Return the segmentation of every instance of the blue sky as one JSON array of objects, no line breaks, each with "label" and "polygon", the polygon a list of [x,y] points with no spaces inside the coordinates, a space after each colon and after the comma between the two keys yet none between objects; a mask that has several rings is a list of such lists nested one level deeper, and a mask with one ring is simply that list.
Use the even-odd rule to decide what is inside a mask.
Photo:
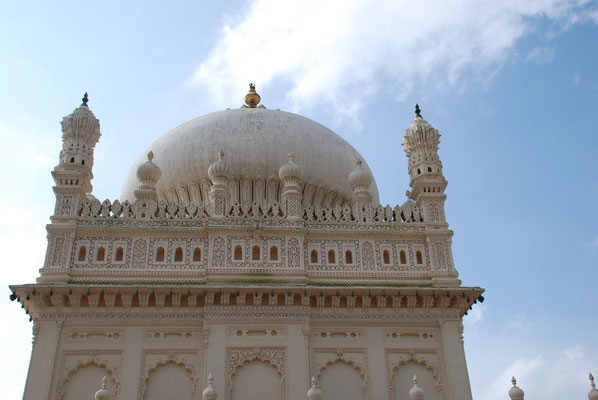
[{"label": "blue sky", "polygon": [[335,130],[364,155],[376,178],[382,203],[401,204],[408,188],[407,161],[399,143],[413,116],[413,105],[418,101],[424,117],[442,133],[440,155],[448,183],[447,218],[455,234],[453,242],[454,259],[464,284],[486,288],[486,301],[465,318],[465,345],[475,399],[490,400],[505,398],[513,374],[531,399],[583,398],[589,389],[587,372],[598,373],[597,331],[598,183],[596,164],[598,141],[598,3],[554,0],[482,2],[472,1],[379,2],[375,8],[367,1],[338,2],[329,0],[294,2],[259,0],[252,2],[149,2],[104,2],[98,4],[34,2],[4,4],[0,19],[0,130],[4,194],[0,199],[0,247],[3,257],[0,293],[0,308],[9,329],[0,334],[5,361],[0,364],[0,386],[8,399],[21,397],[29,360],[31,329],[23,310],[8,301],[8,284],[34,282],[45,253],[45,228],[54,205],[50,172],[57,162],[61,144],[60,119],[79,105],[83,92],[89,91],[91,108],[100,120],[103,134],[95,151],[94,195],[116,200],[132,162],[159,136],[185,121],[213,111],[240,106],[249,81],[254,81],[266,107],[301,113]]}]

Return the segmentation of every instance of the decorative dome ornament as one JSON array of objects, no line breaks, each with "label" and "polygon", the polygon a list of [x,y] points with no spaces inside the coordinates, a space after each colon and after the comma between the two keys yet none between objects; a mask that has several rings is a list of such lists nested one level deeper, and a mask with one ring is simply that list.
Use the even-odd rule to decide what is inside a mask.
[{"label": "decorative dome ornament", "polygon": [[202,394],[203,400],[217,400],[218,396],[218,392],[214,389],[213,384],[214,378],[212,372],[210,372],[208,378],[207,382],[207,386],[204,390]]},{"label": "decorative dome ornament", "polygon": [[523,400],[524,398],[524,391],[515,385],[517,384],[516,380],[513,376],[511,381],[513,385],[509,391],[508,393],[509,397],[513,400]]},{"label": "decorative dome ornament", "polygon": [[413,380],[414,384],[412,388],[410,389],[409,394],[411,400],[423,400],[424,398],[424,392],[422,388],[417,385],[418,381],[417,377],[418,376],[414,375]]},{"label": "decorative dome ornament", "polygon": [[279,170],[279,178],[284,181],[286,179],[294,179],[301,180],[302,176],[302,171],[301,167],[294,162],[294,154],[291,152],[288,156],[288,160]]},{"label": "decorative dome ornament", "polygon": [[224,153],[221,149],[218,154],[218,161],[210,165],[208,169],[208,176],[212,181],[220,179],[227,179],[227,180],[231,179],[233,174],[232,169],[229,165],[224,159]]},{"label": "decorative dome ornament", "polygon": [[261,98],[257,92],[256,91],[256,87],[254,83],[250,83],[249,86],[249,91],[245,97],[245,102],[247,104],[242,107],[254,108],[258,108],[257,107],[261,100]]},{"label": "decorative dome ornament", "polygon": [[317,381],[315,377],[316,376],[312,376],[311,381],[311,388],[308,390],[307,395],[307,399],[310,400],[321,400],[322,398],[322,391],[317,386]]},{"label": "decorative dome ornament", "polygon": [[153,186],[157,183],[161,176],[161,171],[159,167],[153,162],[154,155],[151,150],[147,155],[147,161],[139,166],[137,170],[137,176],[142,186]]},{"label": "decorative dome ornament", "polygon": [[102,385],[100,389],[95,394],[95,399],[98,400],[110,400],[112,397],[112,393],[107,387],[108,381],[108,377],[104,376],[102,380]]},{"label": "decorative dome ornament", "polygon": [[589,374],[589,378],[591,385],[592,389],[589,391],[588,395],[588,399],[591,400],[598,400],[598,390],[596,389],[596,385],[594,381],[594,377],[590,372]]},{"label": "decorative dome ornament", "polygon": [[359,159],[356,163],[356,169],[352,171],[349,175],[348,179],[350,184],[354,191],[360,188],[367,190],[371,184],[372,180],[372,176],[368,169],[364,168],[362,160]]}]

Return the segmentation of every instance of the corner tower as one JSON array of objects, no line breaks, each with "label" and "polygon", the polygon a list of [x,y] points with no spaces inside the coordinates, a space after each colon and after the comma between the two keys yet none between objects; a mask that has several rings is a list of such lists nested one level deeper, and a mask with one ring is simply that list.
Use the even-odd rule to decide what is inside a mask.
[{"label": "corner tower", "polygon": [[415,112],[415,118],[405,133],[402,145],[408,158],[408,169],[412,191],[408,193],[408,197],[416,203],[417,207],[423,210],[424,221],[435,224],[446,224],[444,209],[444,204],[446,197],[444,193],[447,183],[442,172],[442,164],[438,155],[438,150],[440,134],[421,115],[421,110],[416,103]]},{"label": "corner tower", "polygon": [[62,120],[63,147],[60,153],[59,163],[52,173],[55,183],[53,189],[56,196],[56,204],[54,214],[52,218],[52,222],[66,222],[65,219],[74,217],[80,205],[86,198],[86,194],[92,191],[91,180],[93,176],[92,172],[94,149],[101,135],[99,121],[88,107],[88,96],[86,92],[80,106]]}]

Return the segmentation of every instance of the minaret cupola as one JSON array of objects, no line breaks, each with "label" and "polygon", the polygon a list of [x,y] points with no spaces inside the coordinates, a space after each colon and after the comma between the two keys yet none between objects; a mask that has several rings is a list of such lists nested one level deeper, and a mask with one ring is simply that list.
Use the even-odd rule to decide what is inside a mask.
[{"label": "minaret cupola", "polygon": [[415,110],[416,116],[407,130],[406,130],[402,145],[408,157],[408,167],[412,187],[414,180],[427,175],[442,175],[442,164],[438,155],[438,148],[440,141],[440,135],[436,129],[421,116],[421,110],[416,103]]},{"label": "minaret cupola", "polygon": [[91,169],[93,165],[93,154],[95,146],[101,136],[99,119],[97,119],[87,105],[89,99],[86,92],[81,105],[77,108],[69,115],[63,118],[61,123],[63,135],[63,147],[60,154],[60,165],[75,164],[83,166]]}]

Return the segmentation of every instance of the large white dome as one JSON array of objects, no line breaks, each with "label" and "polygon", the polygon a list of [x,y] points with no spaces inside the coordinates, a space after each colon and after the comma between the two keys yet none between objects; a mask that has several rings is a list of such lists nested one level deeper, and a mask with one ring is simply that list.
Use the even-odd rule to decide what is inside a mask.
[{"label": "large white dome", "polygon": [[[146,155],[150,150],[155,154],[154,162],[161,168],[161,177],[156,186],[160,197],[171,200],[174,193],[179,193],[194,183],[199,186],[208,176],[208,167],[218,159],[218,151],[224,150],[226,162],[232,167],[233,174],[238,181],[246,176],[253,180],[259,178],[266,180],[272,177],[278,178],[279,168],[287,162],[288,154],[293,153],[297,164],[302,168],[304,186],[313,185],[310,196],[321,186],[337,204],[350,198],[352,190],[347,176],[355,169],[357,160],[363,158],[348,142],[324,126],[300,115],[282,111],[259,108],[243,108],[212,113],[189,121],[165,134],[144,151],[132,167],[123,187],[121,200],[134,201],[134,191],[138,186],[136,171],[139,165],[146,161]],[[370,188],[373,204],[379,204],[377,185],[373,180]]]}]

